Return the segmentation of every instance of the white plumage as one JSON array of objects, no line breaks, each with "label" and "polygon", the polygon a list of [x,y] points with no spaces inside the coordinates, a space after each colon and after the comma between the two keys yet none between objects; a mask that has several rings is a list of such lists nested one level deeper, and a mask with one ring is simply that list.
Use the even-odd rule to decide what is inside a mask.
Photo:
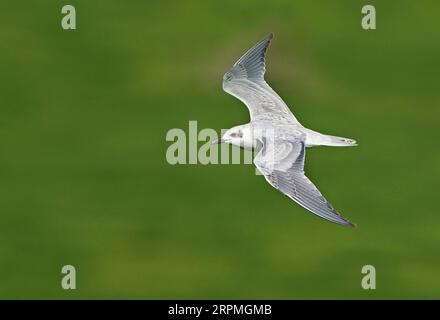
[{"label": "white plumage", "polygon": [[230,94],[242,101],[249,108],[251,123],[230,128],[217,143],[228,143],[247,148],[255,147],[258,140],[262,146],[255,158],[254,163],[271,185],[302,206],[313,213],[323,218],[336,223],[349,226],[355,226],[350,222],[341,216],[323,196],[312,182],[305,175],[304,170],[305,148],[319,145],[332,146],[356,146],[356,140],[322,134],[304,127],[300,124],[284,101],[264,80],[266,51],[274,35],[270,34],[259,42],[242,56],[224,76],[223,81],[223,89]]}]

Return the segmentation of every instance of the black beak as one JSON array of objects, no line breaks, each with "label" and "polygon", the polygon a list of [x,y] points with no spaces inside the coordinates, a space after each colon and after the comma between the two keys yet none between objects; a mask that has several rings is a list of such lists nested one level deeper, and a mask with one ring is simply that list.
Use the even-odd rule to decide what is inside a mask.
[{"label": "black beak", "polygon": [[218,138],[220,139],[217,139],[211,142],[213,143],[210,144],[218,144],[225,143],[225,142],[222,138]]}]

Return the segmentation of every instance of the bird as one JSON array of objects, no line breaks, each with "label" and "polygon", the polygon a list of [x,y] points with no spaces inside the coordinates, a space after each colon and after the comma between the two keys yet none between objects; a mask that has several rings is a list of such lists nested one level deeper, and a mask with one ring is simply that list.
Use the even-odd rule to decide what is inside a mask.
[{"label": "bird", "polygon": [[341,147],[356,146],[357,142],[353,139],[323,134],[305,127],[300,123],[283,100],[269,85],[265,80],[266,62],[266,52],[273,38],[273,32],[256,44],[241,57],[223,77],[223,90],[243,102],[247,107],[250,114],[250,122],[230,128],[219,139],[213,140],[212,145],[221,143],[230,144],[246,149],[254,149],[258,151],[253,160],[254,164],[270,185],[307,210],[320,217],[334,223],[350,227],[357,226],[345,218],[327,201],[318,189],[305,174],[304,167],[306,148],[320,146],[328,146]]}]

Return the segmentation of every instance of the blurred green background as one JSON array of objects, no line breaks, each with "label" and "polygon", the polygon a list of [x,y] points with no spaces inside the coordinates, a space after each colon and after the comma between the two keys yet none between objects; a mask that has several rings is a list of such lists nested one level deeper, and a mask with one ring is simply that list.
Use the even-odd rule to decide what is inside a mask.
[{"label": "blurred green background", "polygon": [[[264,298],[275,299],[316,298],[440,298],[440,214],[437,201],[440,172],[439,126],[440,6],[437,1],[201,1],[18,1],[3,4],[0,13],[0,180],[0,298]],[[188,120],[197,120],[199,128],[221,129],[248,122],[248,111],[242,103],[221,90],[222,76],[245,51],[271,31],[276,35],[268,53],[267,79],[304,125],[325,133],[356,138],[360,144],[357,148],[317,148],[307,151],[307,173],[329,200],[345,216],[359,225],[357,229],[349,229],[318,219],[271,188],[251,165],[169,165],[165,159],[167,131],[172,128],[188,128]],[[377,268],[377,290],[361,290],[361,267],[369,263]],[[364,4],[374,4],[377,11],[377,31],[364,31],[360,25]],[[77,291],[61,290],[62,265],[73,264],[77,270]],[[73,4],[77,11],[77,30],[63,31],[60,25],[64,4]]]}]

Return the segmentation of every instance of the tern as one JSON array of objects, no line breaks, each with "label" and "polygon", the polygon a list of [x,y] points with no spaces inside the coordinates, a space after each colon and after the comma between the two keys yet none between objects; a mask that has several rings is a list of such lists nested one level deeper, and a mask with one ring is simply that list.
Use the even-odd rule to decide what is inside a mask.
[{"label": "tern", "polygon": [[320,146],[333,146],[337,147],[356,146],[356,141],[352,139],[323,134],[307,128],[300,124],[284,101],[264,80],[266,52],[274,34],[269,34],[244,54],[223,77],[223,90],[242,101],[248,108],[250,115],[250,123],[236,126],[226,131],[222,137],[212,143],[225,143],[248,149],[259,150],[253,161],[258,170],[262,173],[269,184],[306,209],[320,217],[338,224],[354,227],[355,225],[340,215],[334,208],[323,196],[317,188],[306,176],[304,171],[305,149],[309,147]]}]

